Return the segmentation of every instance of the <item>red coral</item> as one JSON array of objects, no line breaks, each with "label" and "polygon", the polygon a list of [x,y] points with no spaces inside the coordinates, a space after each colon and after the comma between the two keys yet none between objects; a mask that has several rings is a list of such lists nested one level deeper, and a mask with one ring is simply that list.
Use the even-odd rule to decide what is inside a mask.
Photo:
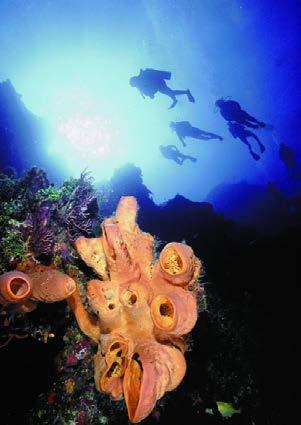
[{"label": "red coral", "polygon": [[56,396],[55,392],[51,391],[48,395],[47,399],[47,403],[48,405],[52,405],[54,404],[56,400]]},{"label": "red coral", "polygon": [[73,353],[70,355],[69,355],[66,361],[65,365],[66,367],[70,367],[74,366],[77,362],[77,358],[75,354]]}]

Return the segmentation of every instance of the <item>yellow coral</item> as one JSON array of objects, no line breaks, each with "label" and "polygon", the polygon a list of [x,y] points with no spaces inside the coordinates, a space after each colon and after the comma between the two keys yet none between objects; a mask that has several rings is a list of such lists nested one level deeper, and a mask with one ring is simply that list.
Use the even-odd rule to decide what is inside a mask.
[{"label": "yellow coral", "polygon": [[65,385],[65,389],[68,394],[72,394],[74,391],[76,384],[75,380],[72,378],[67,379],[64,383]]}]

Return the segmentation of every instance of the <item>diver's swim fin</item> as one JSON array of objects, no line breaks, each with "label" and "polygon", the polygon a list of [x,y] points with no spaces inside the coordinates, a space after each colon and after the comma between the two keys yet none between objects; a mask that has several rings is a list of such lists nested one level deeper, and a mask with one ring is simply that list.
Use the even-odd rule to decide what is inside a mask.
[{"label": "diver's swim fin", "polygon": [[187,95],[189,102],[195,103],[195,100],[191,93],[189,89],[187,91]]},{"label": "diver's swim fin", "polygon": [[254,160],[258,161],[260,158],[260,156],[255,153],[251,151],[250,153]]},{"label": "diver's swim fin", "polygon": [[168,109],[170,109],[174,108],[178,101],[176,100],[178,99],[174,99],[172,104],[171,105]]}]

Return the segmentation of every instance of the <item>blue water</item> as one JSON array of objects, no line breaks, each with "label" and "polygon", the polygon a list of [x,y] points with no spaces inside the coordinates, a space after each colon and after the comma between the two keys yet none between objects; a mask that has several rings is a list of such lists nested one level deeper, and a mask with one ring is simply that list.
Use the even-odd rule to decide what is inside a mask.
[{"label": "blue water", "polygon": [[[129,0],[125,1],[75,0],[40,1],[36,0],[1,0],[0,5],[0,49],[1,55],[0,80],[10,79],[28,109],[34,114],[47,120],[52,129],[47,142],[41,147],[49,176],[57,179],[78,175],[87,166],[97,181],[110,178],[115,169],[130,161],[141,168],[145,184],[152,191],[155,202],[163,202],[179,193],[193,200],[205,200],[216,186],[244,181],[252,185],[263,185],[273,180],[285,194],[292,194],[301,184],[290,179],[278,153],[280,142],[295,149],[300,160],[299,135],[299,121],[301,100],[300,77],[301,6],[299,1],[241,0]],[[214,103],[219,97],[228,97],[236,100],[251,114],[270,125],[268,129],[255,131],[267,148],[260,161],[254,161],[245,146],[229,134],[227,125],[216,109]],[[190,88],[197,102],[190,104],[184,96],[173,110],[167,110],[171,100],[159,93],[153,99],[143,99],[137,90],[129,85],[129,78],[139,73],[140,68],[154,68],[172,71],[172,77],[168,85],[173,88]],[[206,141],[188,139],[184,149],[169,127],[169,121],[189,121],[199,128],[220,134],[225,141],[212,140]],[[162,157],[157,147],[174,143],[183,152],[197,158],[195,163],[187,161],[181,166]],[[34,144],[28,153],[34,164]]]}]

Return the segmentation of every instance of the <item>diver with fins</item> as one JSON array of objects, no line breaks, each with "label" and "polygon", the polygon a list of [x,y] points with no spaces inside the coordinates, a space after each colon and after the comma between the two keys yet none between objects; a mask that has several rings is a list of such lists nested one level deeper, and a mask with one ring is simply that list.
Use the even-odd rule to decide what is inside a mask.
[{"label": "diver with fins", "polygon": [[167,159],[174,160],[177,164],[182,165],[185,160],[189,160],[193,162],[197,162],[197,159],[191,156],[181,153],[175,145],[165,145],[167,146],[160,145],[159,148],[162,155]]},{"label": "diver with fins", "polygon": [[171,72],[158,70],[148,68],[143,70],[141,68],[139,75],[131,77],[129,81],[131,86],[137,88],[141,94],[144,99],[146,95],[152,99],[153,99],[156,93],[159,92],[166,95],[172,99],[172,103],[168,109],[173,109],[178,101],[176,97],[182,95],[186,95],[189,101],[194,103],[195,100],[191,93],[189,89],[185,90],[174,90],[168,87],[165,80],[170,80],[171,76]]},{"label": "diver with fins", "polygon": [[227,121],[233,121],[243,125],[255,129],[268,127],[264,122],[258,120],[243,110],[238,102],[233,100],[226,100],[220,97],[215,103],[216,107],[218,107],[221,115]]},{"label": "diver with fins", "polygon": [[185,140],[183,140],[187,137],[188,137],[201,140],[206,140],[217,139],[222,141],[223,137],[213,133],[207,132],[191,125],[189,121],[180,121],[178,122],[170,122],[170,127],[177,135],[184,147],[186,146]]},{"label": "diver with fins", "polygon": [[228,122],[228,127],[230,132],[234,138],[238,138],[239,139],[245,144],[246,144],[253,159],[257,161],[260,159],[260,156],[252,150],[252,146],[248,140],[251,137],[255,139],[259,146],[261,154],[265,151],[265,147],[261,142],[257,135],[252,132],[248,129],[246,128],[242,125],[236,122]]}]

